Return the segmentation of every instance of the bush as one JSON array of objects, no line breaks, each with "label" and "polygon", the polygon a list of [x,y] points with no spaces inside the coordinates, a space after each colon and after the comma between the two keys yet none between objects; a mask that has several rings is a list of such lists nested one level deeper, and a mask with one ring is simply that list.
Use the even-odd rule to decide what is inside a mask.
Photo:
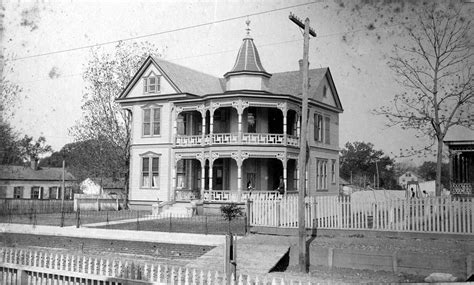
[{"label": "bush", "polygon": [[232,220],[237,217],[243,216],[243,213],[241,208],[235,203],[229,203],[231,204],[223,205],[220,207],[221,213],[224,218],[230,222]]}]

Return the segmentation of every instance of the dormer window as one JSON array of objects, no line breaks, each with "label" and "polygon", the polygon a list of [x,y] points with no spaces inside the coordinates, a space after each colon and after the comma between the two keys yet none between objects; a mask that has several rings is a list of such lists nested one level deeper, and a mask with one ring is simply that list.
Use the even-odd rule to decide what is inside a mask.
[{"label": "dormer window", "polygon": [[157,75],[153,72],[151,72],[148,76],[143,78],[144,82],[144,93],[159,93],[160,91],[160,76]]}]

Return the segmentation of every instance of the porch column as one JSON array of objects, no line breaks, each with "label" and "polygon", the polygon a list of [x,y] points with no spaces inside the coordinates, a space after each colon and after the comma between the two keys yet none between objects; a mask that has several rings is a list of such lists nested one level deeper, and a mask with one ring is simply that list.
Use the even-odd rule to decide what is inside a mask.
[{"label": "porch column", "polygon": [[241,202],[242,188],[242,160],[240,157],[236,160],[237,164],[237,181],[238,189],[237,187],[238,193],[237,202]]},{"label": "porch column", "polygon": [[201,200],[204,200],[205,181],[205,167],[206,161],[207,160],[203,159],[201,161],[201,189],[200,194]]},{"label": "porch column", "polygon": [[202,105],[198,106],[197,110],[200,112],[202,121],[201,140],[201,145],[205,146],[205,136],[206,124],[206,120],[207,112],[204,106],[205,105]]},{"label": "porch column", "polygon": [[301,126],[300,127],[301,121],[301,119],[299,115],[298,114],[297,123],[297,135],[298,139],[300,138]]},{"label": "porch column", "polygon": [[461,170],[460,155],[458,152],[456,155],[456,182],[459,183],[461,182]]},{"label": "porch column", "polygon": [[180,155],[175,155],[172,174],[172,186],[170,198],[172,199],[169,199],[175,201],[175,197],[177,185],[177,178],[176,180],[177,174],[177,164],[181,157]]},{"label": "porch column", "polygon": [[287,194],[288,184],[287,178],[288,176],[287,170],[288,172],[287,163],[288,161],[286,157],[282,160],[283,166],[283,176],[285,188],[284,186],[284,193]]},{"label": "porch column", "polygon": [[284,112],[283,115],[283,127],[284,141],[284,145],[287,145],[287,112]]},{"label": "porch column", "polygon": [[175,107],[174,117],[173,124],[173,145],[177,144],[176,143],[177,133],[177,122],[179,115],[182,110],[182,108],[180,107]]},{"label": "porch column", "polygon": [[295,187],[298,192],[299,190],[299,165],[298,167],[299,162],[298,160],[294,160],[296,161],[295,165],[296,169],[296,177],[295,179],[296,183]]},{"label": "porch column", "polygon": [[[213,166],[214,158],[213,160],[211,155],[211,158],[209,160],[209,191],[212,191],[213,189]],[[211,117],[212,119],[212,116]]]},{"label": "porch column", "polygon": [[242,113],[243,113],[241,108],[239,108],[237,109],[238,113],[238,142],[240,143],[242,140]]},{"label": "porch column", "polygon": [[453,169],[454,165],[453,160],[454,159],[453,152],[450,150],[448,150],[449,154],[449,167],[448,165],[449,171],[449,183],[450,185],[448,187],[450,191],[452,191],[453,175]]}]

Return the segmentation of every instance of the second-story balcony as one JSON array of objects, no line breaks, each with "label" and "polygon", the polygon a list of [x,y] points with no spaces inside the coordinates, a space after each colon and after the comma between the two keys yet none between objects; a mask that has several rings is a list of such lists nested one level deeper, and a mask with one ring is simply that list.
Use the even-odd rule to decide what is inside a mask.
[{"label": "second-story balcony", "polygon": [[177,147],[187,147],[217,145],[251,145],[274,146],[284,146],[299,147],[299,118],[295,110],[290,110],[283,112],[279,108],[259,107],[249,107],[239,113],[237,110],[231,107],[220,107],[213,111],[199,112],[195,110],[181,111],[177,118],[175,125],[175,136],[174,145]]},{"label": "second-story balcony", "polygon": [[195,135],[176,135],[175,145],[178,147],[187,147],[209,145],[237,144],[248,145],[263,145],[286,146],[290,146],[299,147],[299,138],[293,135],[256,133],[242,133],[241,139],[238,133],[217,133],[219,134]]}]

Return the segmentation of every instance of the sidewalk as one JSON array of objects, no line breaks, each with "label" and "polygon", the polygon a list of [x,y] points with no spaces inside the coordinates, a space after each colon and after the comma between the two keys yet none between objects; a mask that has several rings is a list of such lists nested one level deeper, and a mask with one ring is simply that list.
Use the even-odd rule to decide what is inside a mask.
[{"label": "sidewalk", "polygon": [[[238,240],[237,243],[237,274],[242,274],[259,275],[268,273],[282,258],[289,250],[292,244],[296,243],[296,239],[292,237],[261,235],[251,235]],[[213,272],[217,271],[224,272],[224,252],[225,246],[224,244],[217,247],[188,264],[187,267],[200,269]]]},{"label": "sidewalk", "polygon": [[10,224],[0,223],[0,233],[13,233],[30,234],[56,236],[66,236],[84,238],[109,239],[132,241],[137,241],[161,243],[184,244],[196,245],[217,246],[225,243],[225,235],[209,235],[182,233],[159,232],[143,231],[139,232],[133,231],[108,229],[90,228],[61,227],[53,226],[42,226],[38,225],[34,227],[30,225],[16,224]]}]

